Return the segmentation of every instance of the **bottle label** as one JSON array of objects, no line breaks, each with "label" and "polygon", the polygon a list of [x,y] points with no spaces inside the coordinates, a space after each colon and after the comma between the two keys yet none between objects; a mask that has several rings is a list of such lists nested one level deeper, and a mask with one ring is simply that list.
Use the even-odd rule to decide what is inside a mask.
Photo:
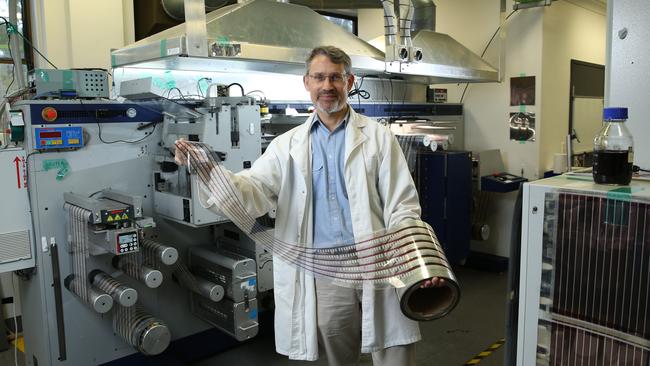
[{"label": "bottle label", "polygon": [[632,147],[629,147],[628,152],[628,163],[633,163],[634,159],[634,153]]}]

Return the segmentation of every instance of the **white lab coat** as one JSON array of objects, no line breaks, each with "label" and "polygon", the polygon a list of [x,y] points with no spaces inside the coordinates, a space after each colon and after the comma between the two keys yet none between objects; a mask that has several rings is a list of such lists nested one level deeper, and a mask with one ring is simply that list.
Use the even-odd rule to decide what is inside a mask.
[{"label": "white lab coat", "polygon": [[[353,231],[356,238],[399,224],[403,219],[419,219],[420,209],[417,193],[402,152],[394,136],[386,127],[350,109],[349,121],[346,127],[344,175],[350,206]],[[274,139],[265,152],[250,169],[230,176],[234,183],[238,187],[247,210],[254,217],[259,217],[276,207],[275,237],[284,241],[311,246],[313,220],[311,162],[310,127],[314,117],[313,113],[305,123]],[[274,262],[275,337],[277,352],[297,360],[317,360],[318,354],[315,283],[311,275],[275,257]],[[373,290],[363,291],[362,306],[362,352],[367,353],[393,346],[412,343],[421,339],[418,324],[404,316],[400,309],[395,289]]]}]

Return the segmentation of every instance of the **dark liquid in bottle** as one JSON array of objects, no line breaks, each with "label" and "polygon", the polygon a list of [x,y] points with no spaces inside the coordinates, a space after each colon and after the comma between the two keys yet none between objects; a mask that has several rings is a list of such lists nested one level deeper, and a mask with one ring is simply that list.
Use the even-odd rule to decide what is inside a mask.
[{"label": "dark liquid in bottle", "polygon": [[627,185],[630,183],[632,175],[632,162],[628,162],[629,151],[600,150],[598,151],[594,151],[593,162],[593,178],[596,183],[601,184],[608,184]]}]

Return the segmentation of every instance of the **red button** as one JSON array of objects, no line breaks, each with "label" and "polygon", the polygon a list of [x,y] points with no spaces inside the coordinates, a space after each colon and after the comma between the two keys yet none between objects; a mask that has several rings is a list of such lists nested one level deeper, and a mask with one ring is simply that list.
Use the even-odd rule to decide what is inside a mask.
[{"label": "red button", "polygon": [[42,111],[42,117],[45,121],[50,122],[51,122],[57,119],[58,114],[56,110],[52,107],[45,107]]}]

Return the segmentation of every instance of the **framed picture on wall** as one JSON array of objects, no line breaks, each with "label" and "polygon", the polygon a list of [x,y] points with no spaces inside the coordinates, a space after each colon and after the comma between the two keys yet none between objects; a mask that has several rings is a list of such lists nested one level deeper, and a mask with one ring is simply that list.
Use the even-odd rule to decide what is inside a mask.
[{"label": "framed picture on wall", "polygon": [[535,137],[536,133],[535,128],[535,113],[529,112],[511,112],[509,118],[510,136],[510,140],[519,141],[535,141]]},{"label": "framed picture on wall", "polygon": [[511,89],[510,104],[511,106],[528,105],[535,105],[535,76],[526,76],[522,77],[516,77],[510,78],[510,85]]}]

